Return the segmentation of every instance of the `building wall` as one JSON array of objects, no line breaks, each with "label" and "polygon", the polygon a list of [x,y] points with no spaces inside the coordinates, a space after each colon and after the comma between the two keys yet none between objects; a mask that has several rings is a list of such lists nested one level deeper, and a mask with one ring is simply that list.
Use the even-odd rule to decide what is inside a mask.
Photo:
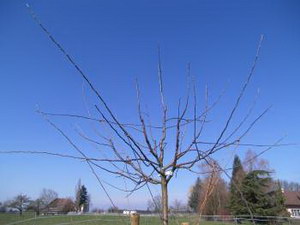
[{"label": "building wall", "polygon": [[287,208],[287,211],[290,213],[291,217],[296,218],[300,218],[300,207],[298,208]]}]

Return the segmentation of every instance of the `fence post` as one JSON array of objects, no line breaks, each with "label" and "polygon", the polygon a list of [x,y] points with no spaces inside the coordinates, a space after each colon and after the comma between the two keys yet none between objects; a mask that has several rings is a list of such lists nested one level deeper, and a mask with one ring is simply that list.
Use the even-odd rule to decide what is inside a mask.
[{"label": "fence post", "polygon": [[133,215],[132,213],[130,217],[131,221],[131,225],[139,225],[140,223],[140,215],[137,213],[133,213]]}]

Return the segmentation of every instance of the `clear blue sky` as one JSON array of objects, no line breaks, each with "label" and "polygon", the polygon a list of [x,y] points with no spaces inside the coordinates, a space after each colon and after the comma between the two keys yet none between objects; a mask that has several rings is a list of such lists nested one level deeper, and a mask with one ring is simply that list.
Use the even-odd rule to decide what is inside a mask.
[{"label": "clear blue sky", "polygon": [[[237,119],[245,114],[259,87],[260,95],[254,116],[270,105],[274,105],[270,112],[246,139],[255,143],[272,143],[286,134],[285,142],[299,142],[300,108],[299,104],[300,88],[300,2],[296,0],[268,1],[264,0],[252,1],[215,1],[209,0],[173,1],[113,1],[38,0],[29,2],[42,21],[54,35],[74,57],[102,93],[118,116],[125,121],[136,121],[135,78],[139,79],[144,100],[148,105],[155,121],[160,115],[157,106],[159,101],[156,77],[157,54],[156,49],[159,43],[161,47],[167,102],[172,106],[177,102],[177,98],[184,93],[185,69],[188,62],[192,63],[192,74],[196,76],[199,94],[203,96],[203,86],[208,85],[211,99],[215,99],[225,86],[227,89],[226,94],[211,119],[216,124],[206,131],[208,139],[214,136],[215,130],[228,114],[229,108],[251,66],[260,34],[264,34],[265,38],[259,63],[243,104],[237,115]],[[82,93],[82,81],[75,70],[67,62],[31,18],[22,0],[1,0],[0,8],[0,150],[34,150],[71,153],[72,149],[59,134],[44,121],[35,111],[37,103],[43,111],[86,114]],[[0,155],[0,201],[6,200],[19,193],[25,193],[33,198],[37,197],[42,188],[52,188],[62,196],[74,196],[74,187],[79,177],[85,183],[92,196],[93,205],[104,207],[109,205],[108,201],[84,163],[52,157],[25,155]],[[275,177],[292,181],[300,181],[299,146],[291,146],[271,150],[264,155],[276,172]],[[195,175],[179,174],[172,184],[170,190],[171,201],[176,198],[185,201],[188,190],[195,179]],[[124,200],[124,194],[110,189],[115,201],[122,207],[143,207],[149,198],[144,190],[137,192],[128,200]],[[65,120],[57,120],[58,124],[68,132],[81,125],[79,121]],[[216,157],[231,164],[232,154],[224,152]],[[114,178],[103,174],[102,179],[114,182]],[[243,157],[244,150],[238,153]]]}]

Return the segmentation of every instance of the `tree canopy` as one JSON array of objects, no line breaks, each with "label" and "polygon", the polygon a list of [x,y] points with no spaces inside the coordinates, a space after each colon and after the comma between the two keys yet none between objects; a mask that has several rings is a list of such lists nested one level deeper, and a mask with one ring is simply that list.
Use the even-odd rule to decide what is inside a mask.
[{"label": "tree canopy", "polygon": [[271,177],[269,172],[264,170],[253,170],[247,174],[243,180],[241,187],[241,191],[244,197],[247,200],[248,204],[247,206],[241,199],[238,201],[236,203],[235,213],[241,215],[248,214],[248,207],[252,210],[253,215],[266,216],[274,216],[283,215],[285,211],[283,194],[279,185],[273,181]]}]

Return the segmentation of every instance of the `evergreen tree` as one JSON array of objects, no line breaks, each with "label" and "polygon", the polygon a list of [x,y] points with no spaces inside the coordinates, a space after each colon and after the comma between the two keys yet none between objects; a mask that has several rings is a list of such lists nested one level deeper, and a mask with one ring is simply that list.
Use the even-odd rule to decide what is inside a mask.
[{"label": "evergreen tree", "polygon": [[81,180],[79,180],[77,185],[76,188],[75,195],[76,201],[75,199],[76,210],[80,212],[88,212],[89,210],[89,208],[90,198],[88,194],[87,189],[84,185],[81,184]]},{"label": "evergreen tree", "polygon": [[[284,211],[284,198],[279,185],[274,185],[274,182],[272,180],[268,171],[262,170],[253,170],[247,174],[242,183],[241,190],[245,199],[247,200],[249,207],[254,215],[265,216],[274,216],[283,215]],[[238,203],[239,207],[237,208],[236,213],[242,215],[248,214],[248,210],[244,202],[240,199],[237,203]]]},{"label": "evergreen tree", "polygon": [[80,208],[82,208],[83,212],[87,212],[89,208],[89,198],[86,187],[83,184],[80,189],[80,193],[79,204]]},{"label": "evergreen tree", "polygon": [[230,187],[230,196],[229,207],[232,214],[237,215],[239,210],[240,205],[239,204],[241,198],[241,194],[240,191],[242,182],[245,176],[245,172],[242,165],[240,158],[236,155],[235,155],[233,163],[232,178],[231,176]]},{"label": "evergreen tree", "polygon": [[282,187],[279,181],[275,182],[274,183],[274,187],[272,192],[270,192],[273,201],[272,204],[271,212],[270,213],[277,216],[289,216],[285,206],[285,198],[282,189]]},{"label": "evergreen tree", "polygon": [[[242,183],[241,191],[242,191],[244,197],[247,201],[249,207],[254,215],[266,216],[267,214],[266,210],[271,206],[269,205],[270,201],[269,197],[266,193],[266,189],[267,189],[270,183],[271,179],[268,172],[267,171],[259,170],[253,170],[247,174]],[[237,210],[237,214],[242,215],[248,214],[249,213],[245,203],[241,200],[239,201],[240,205]]]},{"label": "evergreen tree", "polygon": [[197,211],[200,200],[200,192],[202,184],[200,177],[199,179],[198,177],[194,185],[191,189],[191,190],[188,202],[189,207],[195,212]]}]

